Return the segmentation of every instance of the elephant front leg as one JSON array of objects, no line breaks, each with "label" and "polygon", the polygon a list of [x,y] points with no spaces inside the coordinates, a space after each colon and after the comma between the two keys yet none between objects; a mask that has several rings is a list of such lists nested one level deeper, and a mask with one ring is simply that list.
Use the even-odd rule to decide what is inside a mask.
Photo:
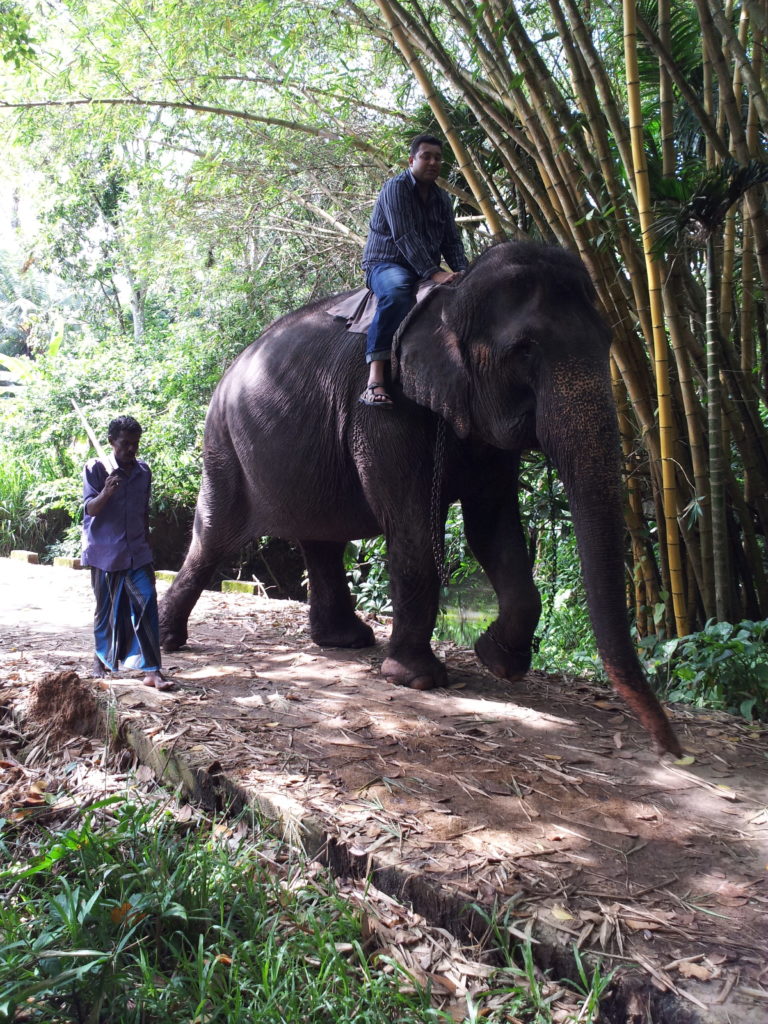
[{"label": "elephant front leg", "polygon": [[355,614],[353,601],[349,590],[343,563],[345,543],[305,541],[300,544],[307,568],[309,582],[310,622],[310,633],[313,641],[321,647],[358,648],[372,646],[375,642],[374,631]]},{"label": "elephant front leg", "polygon": [[507,478],[503,489],[487,488],[462,501],[466,537],[471,548],[493,585],[499,601],[499,616],[475,642],[475,652],[482,663],[496,676],[511,681],[517,681],[524,677],[531,665],[533,637],[541,614],[541,599],[533,580],[531,565],[520,520],[516,493]]},{"label": "elephant front leg", "polygon": [[446,685],[447,677],[445,666],[436,658],[431,649],[430,642],[438,611],[439,597],[439,580],[426,528],[423,537],[417,539],[393,535],[388,537],[389,566],[393,612],[393,626],[388,655],[380,669],[387,680],[413,689],[426,690]]}]

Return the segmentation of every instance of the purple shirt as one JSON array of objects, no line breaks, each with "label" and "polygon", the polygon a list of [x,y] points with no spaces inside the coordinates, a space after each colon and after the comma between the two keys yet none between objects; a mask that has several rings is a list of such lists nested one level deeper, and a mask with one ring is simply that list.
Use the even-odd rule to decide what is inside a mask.
[{"label": "purple shirt", "polygon": [[84,480],[83,499],[84,508],[82,564],[111,572],[141,567],[152,562],[152,554],[148,541],[148,510],[151,482],[151,470],[143,460],[138,459],[129,474],[120,467],[121,483],[99,515],[91,516],[84,510],[88,503],[102,491],[108,471],[99,459],[93,459],[85,464],[83,475]]}]

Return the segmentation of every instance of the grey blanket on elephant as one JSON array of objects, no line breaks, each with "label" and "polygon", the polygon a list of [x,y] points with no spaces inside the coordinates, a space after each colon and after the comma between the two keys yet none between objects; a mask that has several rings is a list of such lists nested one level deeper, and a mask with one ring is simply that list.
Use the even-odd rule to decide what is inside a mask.
[{"label": "grey blanket on elephant", "polygon": [[[346,329],[352,333],[366,334],[369,328],[377,307],[377,300],[375,294],[365,286],[349,294],[341,301],[328,308],[326,312],[336,319],[346,320]],[[420,283],[416,293],[416,301],[417,305],[435,286],[435,282],[428,280]]]}]

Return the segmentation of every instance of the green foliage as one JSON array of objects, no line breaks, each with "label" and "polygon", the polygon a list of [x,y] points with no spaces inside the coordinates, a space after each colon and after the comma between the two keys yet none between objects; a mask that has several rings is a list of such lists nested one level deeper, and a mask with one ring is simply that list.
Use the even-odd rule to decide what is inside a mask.
[{"label": "green foliage", "polygon": [[3,61],[14,64],[16,68],[20,68],[23,62],[35,56],[35,51],[33,46],[34,40],[30,32],[31,18],[21,5],[8,0],[0,0],[0,56]]},{"label": "green foliage", "polygon": [[139,348],[118,336],[101,345],[90,333],[68,335],[60,349],[40,354],[36,359],[0,357],[20,383],[14,387],[13,397],[0,404],[2,435],[0,447],[0,553],[19,546],[41,549],[56,545],[56,553],[72,553],[77,544],[76,532],[64,537],[69,525],[79,523],[83,464],[95,454],[70,400],[76,399],[105,448],[108,421],[124,412],[134,415],[144,427],[141,453],[154,470],[152,513],[168,515],[194,505],[199,484],[203,421],[209,397],[227,364],[249,338],[224,337],[197,319],[171,324],[164,333],[154,332],[151,346]]},{"label": "green foliage", "polygon": [[27,503],[27,496],[32,490],[36,481],[36,474],[30,465],[20,460],[11,460],[0,446],[0,554],[6,554],[13,548],[37,551],[45,544],[45,534],[33,508]]},{"label": "green foliage", "polygon": [[756,622],[746,620],[735,624],[710,622],[703,631],[683,637],[659,641],[655,637],[642,640],[640,644],[644,665],[654,688],[668,700],[690,703],[697,707],[714,708],[741,715],[748,720],[768,718],[768,620]]},{"label": "green foliage", "polygon": [[389,595],[389,576],[386,560],[386,544],[383,537],[349,542],[345,552],[345,565],[347,578],[357,606],[360,610],[380,614],[391,614],[392,607]]},{"label": "green foliage", "polygon": [[562,562],[557,581],[557,588],[553,593],[544,588],[542,615],[538,632],[540,648],[534,653],[532,667],[538,670],[604,679],[604,673],[597,651],[577,555],[574,550],[571,555],[576,561]]},{"label": "green foliage", "polygon": [[59,834],[40,835],[40,853],[14,860],[14,830],[0,820],[0,847],[5,855],[0,881],[0,1019],[15,1019],[16,1008],[22,1007],[26,1022],[101,1020],[102,1024],[137,1024],[149,1020],[222,1022],[347,1021],[359,1024],[388,1024],[393,1020],[416,1023],[446,1018],[429,1008],[428,995],[419,989],[411,996],[399,992],[396,977],[370,965],[363,951],[360,919],[323,878],[302,880],[301,865],[275,870],[273,847],[263,857],[260,843],[243,842],[230,849],[218,837],[227,829],[183,828],[156,806],[141,806],[117,797],[108,800],[112,823],[109,830],[96,828],[97,818],[89,810],[77,826]]},{"label": "green foliage", "polygon": [[539,646],[533,657],[532,668],[544,671],[603,677],[603,670],[597,654],[593,630],[588,610],[581,566],[570,511],[562,484],[555,470],[541,453],[531,453],[526,457],[521,474],[521,517],[535,550],[534,577],[542,597],[542,613],[537,633]]}]

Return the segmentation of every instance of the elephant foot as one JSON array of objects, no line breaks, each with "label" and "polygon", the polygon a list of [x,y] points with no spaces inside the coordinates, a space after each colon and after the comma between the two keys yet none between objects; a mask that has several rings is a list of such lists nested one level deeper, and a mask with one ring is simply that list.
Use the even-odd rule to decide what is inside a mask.
[{"label": "elephant foot", "polygon": [[447,686],[447,672],[445,666],[430,654],[429,658],[422,657],[408,661],[392,656],[387,657],[381,666],[381,672],[388,682],[413,689],[423,691]]},{"label": "elephant foot", "polygon": [[187,643],[188,635],[186,626],[176,627],[166,626],[161,623],[160,632],[160,641],[162,650],[168,653],[174,652],[180,649]]},{"label": "elephant foot", "polygon": [[310,625],[310,634],[314,643],[323,648],[349,648],[353,649],[368,647],[375,645],[375,637],[372,628],[355,616],[352,621],[343,625],[329,626]]},{"label": "elephant foot", "polygon": [[474,646],[475,653],[483,665],[496,676],[511,682],[515,682],[524,678],[530,668],[532,655],[530,647],[515,649],[508,647],[497,640],[488,629],[478,638]]}]

